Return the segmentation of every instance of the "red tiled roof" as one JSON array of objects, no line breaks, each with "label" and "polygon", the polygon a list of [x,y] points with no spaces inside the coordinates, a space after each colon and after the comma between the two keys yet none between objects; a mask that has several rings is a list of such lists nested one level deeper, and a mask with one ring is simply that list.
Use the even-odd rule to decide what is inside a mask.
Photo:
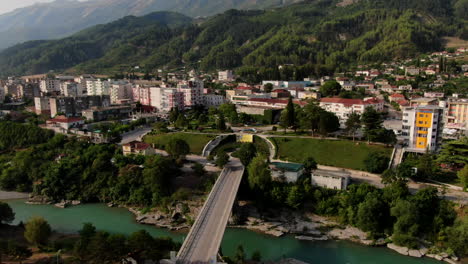
[{"label": "red tiled roof", "polygon": [[151,145],[143,142],[134,141],[129,143],[128,143],[123,146],[128,146],[136,150],[143,150],[147,149],[151,147]]},{"label": "red tiled roof", "polygon": [[[272,104],[287,104],[288,102],[288,100],[280,99],[274,99],[256,98],[251,98],[253,99],[249,99],[249,101],[258,102],[262,102]],[[293,100],[293,104],[304,105],[308,103],[306,102],[295,100]]]},{"label": "red tiled roof", "polygon": [[74,118],[72,117],[68,118],[63,116],[59,116],[53,119],[47,120],[47,122],[54,123],[73,123],[81,121],[83,121],[83,119],[79,118]]},{"label": "red tiled roof", "polygon": [[334,98],[323,98],[319,101],[322,103],[334,103],[348,105],[346,106],[353,105],[359,105],[372,104],[381,103],[381,100],[376,99],[374,98],[366,100],[365,101],[360,99],[354,99]]},{"label": "red tiled roof", "polygon": [[390,97],[397,98],[405,98],[404,95],[396,93],[391,95],[390,96]]},{"label": "red tiled roof", "polygon": [[241,90],[253,90],[253,88],[244,86],[240,86],[234,89]]}]

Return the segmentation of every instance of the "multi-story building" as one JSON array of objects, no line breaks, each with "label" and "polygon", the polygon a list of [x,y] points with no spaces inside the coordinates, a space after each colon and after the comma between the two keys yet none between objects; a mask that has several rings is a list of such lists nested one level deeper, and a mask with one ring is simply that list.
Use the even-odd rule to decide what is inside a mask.
[{"label": "multi-story building", "polygon": [[222,95],[210,94],[204,95],[204,100],[203,105],[206,107],[217,107],[225,103],[225,97]]},{"label": "multi-story building", "polygon": [[39,85],[35,83],[28,83],[24,84],[19,84],[17,87],[18,96],[21,98],[32,98],[40,96],[40,94]]},{"label": "multi-story building", "polygon": [[81,116],[83,110],[89,109],[93,107],[110,107],[110,96],[106,95],[101,96],[93,96],[71,97],[64,97],[50,98],[50,109],[51,117],[55,117],[58,113],[67,117],[77,116]]},{"label": "multi-story building", "polygon": [[61,81],[56,79],[45,79],[40,81],[40,91],[43,93],[48,93],[59,92],[60,90]]},{"label": "multi-story building", "polygon": [[36,97],[34,98],[35,106],[35,113],[39,115],[43,114],[45,115],[49,115],[51,111],[50,104],[50,99],[47,97]]},{"label": "multi-story building", "polygon": [[110,93],[111,103],[113,104],[117,104],[121,103],[125,101],[131,101],[133,98],[133,88],[131,84],[124,82],[120,82],[122,83],[114,83],[110,88]]},{"label": "multi-story building", "polygon": [[218,74],[218,80],[221,81],[226,82],[230,82],[235,80],[235,78],[234,74],[232,70],[227,70],[225,71],[219,71]]},{"label": "multi-story building", "polygon": [[366,108],[371,107],[378,111],[384,111],[384,101],[374,98],[367,98],[363,100],[359,99],[354,99],[332,98],[322,98],[320,101],[320,106],[327,111],[334,113],[339,119],[342,126],[344,125],[349,116],[353,113],[363,114]]},{"label": "multi-story building", "polygon": [[60,94],[64,96],[71,97],[82,96],[83,94],[83,89],[81,83],[71,82],[62,82],[60,88]]},{"label": "multi-story building", "polygon": [[151,99],[151,106],[154,107],[160,111],[166,112],[171,110],[172,108],[185,109],[184,100],[185,100],[184,93],[179,91],[177,88],[165,88],[153,87],[150,89]]},{"label": "multi-story building", "polygon": [[131,115],[132,110],[130,106],[113,106],[111,107],[94,107],[90,109],[83,110],[82,112],[82,116],[86,118],[88,120],[97,122],[111,119],[115,120],[116,119],[125,119],[130,117]]},{"label": "multi-story building", "polygon": [[178,86],[178,91],[183,93],[184,95],[184,106],[189,108],[198,105],[202,105],[203,103],[203,96],[204,86],[203,81],[201,81],[197,79],[192,79],[189,81],[184,81],[179,83]]},{"label": "multi-story building", "polygon": [[95,95],[99,96],[104,95],[110,95],[110,90],[111,82],[107,80],[103,80],[99,79],[95,80],[91,79],[86,81],[86,85],[87,95]]},{"label": "multi-story building", "polygon": [[450,98],[447,102],[447,111],[445,111],[445,120],[447,127],[459,128],[466,131],[468,130],[468,99]]},{"label": "multi-story building", "polygon": [[138,102],[142,104],[143,105],[147,106],[151,105],[151,100],[150,87],[142,87],[138,85],[132,88],[133,100],[134,102]]},{"label": "multi-story building", "polygon": [[443,129],[443,108],[438,106],[428,105],[426,106],[408,107],[403,110],[403,119],[402,136],[404,137],[407,150],[415,152],[436,151],[440,145]]}]

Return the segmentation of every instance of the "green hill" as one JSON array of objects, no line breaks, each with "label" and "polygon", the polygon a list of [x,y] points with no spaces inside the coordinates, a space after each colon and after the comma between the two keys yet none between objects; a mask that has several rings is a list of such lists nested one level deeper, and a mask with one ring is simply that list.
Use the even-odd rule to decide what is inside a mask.
[{"label": "green hill", "polygon": [[145,71],[151,71],[162,66],[187,66],[206,70],[236,68],[244,76],[254,76],[259,71],[266,78],[281,78],[277,65],[296,65],[294,78],[298,79],[312,72],[320,74],[341,70],[352,64],[385,61],[395,58],[404,58],[443,48],[441,37],[449,35],[467,37],[466,13],[456,11],[462,6],[468,6],[468,1],[432,0],[365,0],[343,7],[336,5],[342,1],[320,0],[311,0],[303,3],[264,11],[243,11],[231,10],[202,22],[192,24],[190,19],[182,15],[164,12],[141,17],[128,17],[112,23],[93,27],[65,39],[54,41],[31,42],[15,46],[0,53],[0,73],[4,75],[42,73],[50,70],[95,73],[117,73],[128,70],[132,66],[138,65]]}]

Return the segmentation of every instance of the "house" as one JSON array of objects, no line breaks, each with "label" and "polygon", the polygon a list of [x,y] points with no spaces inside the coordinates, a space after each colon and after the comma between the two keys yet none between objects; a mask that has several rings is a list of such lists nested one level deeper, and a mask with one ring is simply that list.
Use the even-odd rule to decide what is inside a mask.
[{"label": "house", "polygon": [[152,145],[143,142],[133,141],[132,142],[125,144],[122,146],[123,150],[123,154],[126,156],[134,154],[137,155],[144,155],[144,156],[157,154],[156,153],[155,149],[150,146]]},{"label": "house", "polygon": [[390,102],[394,102],[402,100],[405,100],[405,96],[402,94],[394,93],[396,94],[393,94],[389,96],[389,100]]},{"label": "house", "polygon": [[85,121],[81,118],[77,118],[71,117],[69,118],[65,116],[57,116],[57,117],[46,121],[46,127],[60,133],[67,133],[68,130],[72,128],[77,127],[84,125]]},{"label": "house", "polygon": [[417,98],[411,99],[410,104],[412,106],[423,106],[434,105],[438,105],[438,99],[434,98],[430,98],[420,97],[422,98]]},{"label": "house", "polygon": [[445,94],[442,92],[425,92],[424,95],[424,97],[429,98],[444,98]]},{"label": "house", "polygon": [[330,189],[341,190],[346,190],[350,182],[350,174],[344,171],[336,171],[324,170],[316,169],[311,174],[311,181],[312,185],[326,188]]},{"label": "house", "polygon": [[299,177],[303,175],[304,171],[304,166],[301,164],[293,163],[275,162],[271,162],[270,167],[271,173],[273,180],[286,182],[291,183],[296,182],[299,178]]}]

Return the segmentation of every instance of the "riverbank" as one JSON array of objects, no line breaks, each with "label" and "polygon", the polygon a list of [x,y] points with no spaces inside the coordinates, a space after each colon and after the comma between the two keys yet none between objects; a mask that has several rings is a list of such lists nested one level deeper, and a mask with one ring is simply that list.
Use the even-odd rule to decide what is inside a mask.
[{"label": "riverbank", "polygon": [[11,200],[24,199],[28,199],[29,197],[29,193],[11,192],[4,191],[0,190],[0,200]]},{"label": "riverbank", "polygon": [[[232,228],[245,229],[278,238],[288,235],[292,235],[296,240],[303,241],[334,241],[338,240],[349,241],[367,246],[380,247],[386,247],[402,255],[415,258],[421,258],[426,257],[453,264],[460,263],[458,258],[449,255],[445,253],[440,253],[436,254],[425,247],[415,250],[404,247],[400,247],[393,244],[387,239],[381,238],[377,240],[369,239],[367,233],[355,227],[349,226],[344,226],[340,224],[332,218],[320,216],[312,213],[301,213],[285,209],[260,213],[251,203],[243,201],[239,201],[234,207],[232,216],[229,221],[228,227]],[[188,231],[201,208],[203,201],[202,199],[195,199],[185,204],[181,203],[176,204],[173,209],[165,212],[157,211],[142,213],[137,209],[133,208],[128,208],[135,216],[137,222],[141,224],[152,225],[162,228],[166,228],[173,231]]]}]

